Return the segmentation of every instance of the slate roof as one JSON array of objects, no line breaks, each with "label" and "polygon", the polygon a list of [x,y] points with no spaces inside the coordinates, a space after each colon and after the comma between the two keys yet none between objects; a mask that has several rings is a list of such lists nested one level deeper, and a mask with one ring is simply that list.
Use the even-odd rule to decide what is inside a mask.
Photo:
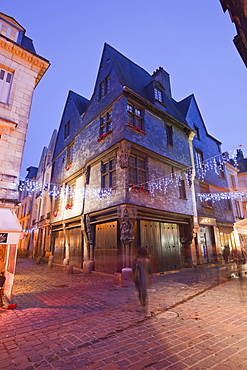
[{"label": "slate roof", "polygon": [[[105,44],[105,50],[107,50],[116,73],[119,81],[122,86],[126,86],[139,95],[145,99],[150,100],[146,87],[153,81],[156,81],[148,72],[138,65],[126,57],[111,46],[109,44]],[[172,98],[166,95],[166,99],[164,111],[165,111],[172,116],[187,125],[185,117],[180,110],[179,104]]]},{"label": "slate roof", "polygon": [[32,53],[36,54],[36,51],[33,44],[33,40],[32,40],[26,36],[24,35],[21,42],[21,46]]},{"label": "slate roof", "polygon": [[179,102],[178,101],[178,106],[182,115],[185,117],[186,117],[189,107],[190,107],[191,101],[193,97],[192,93],[191,95],[190,95]]},{"label": "slate roof", "polygon": [[71,98],[73,100],[80,115],[84,113],[89,103],[89,100],[82,96],[76,93],[71,90],[70,89],[68,98]]},{"label": "slate roof", "polygon": [[38,169],[39,168],[32,166],[29,167],[25,170],[28,171],[28,172],[25,178],[27,179],[31,179],[36,177]]},{"label": "slate roof", "polygon": [[247,158],[243,158],[245,159],[240,160],[236,163],[238,163],[238,168],[240,171],[240,173],[245,172],[247,172]]},{"label": "slate roof", "polygon": [[[12,17],[0,12],[0,18],[1,18],[6,21],[17,29],[18,29],[22,36],[21,37],[21,41],[18,41],[15,43],[19,44],[19,45],[32,53],[36,54],[36,52],[33,44],[33,40],[26,36],[25,35],[26,30]],[[7,38],[6,36],[0,35],[2,36]]]}]

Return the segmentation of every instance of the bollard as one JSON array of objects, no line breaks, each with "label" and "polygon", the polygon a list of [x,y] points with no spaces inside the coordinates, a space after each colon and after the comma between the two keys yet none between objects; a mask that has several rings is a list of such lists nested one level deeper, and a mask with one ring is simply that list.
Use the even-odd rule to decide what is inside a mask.
[{"label": "bollard", "polygon": [[73,274],[73,265],[69,265],[68,268],[68,274]]},{"label": "bollard", "polygon": [[122,279],[125,280],[131,280],[132,278],[132,269],[130,268],[123,268],[122,271]]},{"label": "bollard", "polygon": [[54,256],[49,256],[48,263],[48,267],[51,268],[53,267],[53,264]]},{"label": "bollard", "polygon": [[122,286],[122,274],[120,273],[114,273],[113,286]]}]

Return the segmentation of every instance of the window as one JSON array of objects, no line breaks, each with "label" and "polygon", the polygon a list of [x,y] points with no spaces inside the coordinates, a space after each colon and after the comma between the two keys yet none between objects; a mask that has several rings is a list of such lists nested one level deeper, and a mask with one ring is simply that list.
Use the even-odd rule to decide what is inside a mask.
[{"label": "window", "polygon": [[54,202],[53,205],[54,203],[53,209],[55,213],[55,215],[58,210],[59,210],[60,206],[60,195],[58,195],[54,198]]},{"label": "window", "polygon": [[73,161],[73,144],[70,144],[67,148],[67,154],[66,163],[65,170],[68,171],[71,167],[71,165]]},{"label": "window", "polygon": [[164,102],[163,101],[162,91],[159,89],[155,87],[154,89],[154,93],[155,99],[156,100],[160,102]]},{"label": "window", "polygon": [[129,184],[139,185],[143,185],[145,187],[147,180],[147,178],[146,159],[141,157],[137,155],[131,154],[129,157]]},{"label": "window", "polygon": [[0,22],[0,34],[1,34],[12,40],[16,42],[18,37],[18,33],[19,33],[16,29],[12,28],[9,24],[5,23],[2,19]]},{"label": "window", "polygon": [[74,180],[72,184],[71,182],[67,184],[67,203],[66,205],[67,209],[73,208],[72,207],[74,204],[75,188],[75,182]]},{"label": "window", "polygon": [[219,176],[222,178],[225,178],[224,165],[222,163],[218,162],[217,163],[218,168],[219,172]]},{"label": "window", "polygon": [[112,112],[107,112],[106,114],[100,117],[100,137],[101,135],[105,135],[110,131],[112,131]]},{"label": "window", "polygon": [[236,217],[241,218],[241,213],[239,201],[235,200],[234,201],[235,211],[236,213]]},{"label": "window", "polygon": [[196,149],[195,156],[196,164],[197,168],[203,169],[203,163],[204,159],[203,158],[203,154],[200,150]]},{"label": "window", "polygon": [[186,193],[185,182],[182,178],[179,182],[179,197],[183,199],[186,199]]},{"label": "window", "polygon": [[64,141],[70,134],[70,122],[69,120],[66,124],[65,122],[64,129]]},{"label": "window", "polygon": [[232,210],[231,201],[230,199],[226,199],[224,200],[225,202],[225,210]]},{"label": "window", "polygon": [[[208,184],[200,184],[200,193],[202,193],[206,194],[210,193],[210,189]],[[208,200],[202,199],[202,206],[205,207],[212,207],[212,203],[211,199]]]},{"label": "window", "polygon": [[132,104],[128,103],[127,105],[128,119],[128,125],[133,127],[138,128],[138,127],[142,130],[144,130],[143,117],[142,111],[139,108]]},{"label": "window", "polygon": [[110,76],[108,76],[100,83],[99,96],[99,100],[100,100],[109,93],[110,89]]},{"label": "window", "polygon": [[116,185],[116,162],[115,158],[112,158],[104,162],[102,162],[102,166],[101,170],[102,176],[102,188],[104,189],[109,188]]},{"label": "window", "polygon": [[7,105],[9,96],[12,80],[13,78],[13,74],[6,71],[2,69],[0,69],[0,102],[6,103]]},{"label": "window", "polygon": [[173,127],[170,125],[166,125],[166,131],[167,145],[171,147],[173,147]]},{"label": "window", "polygon": [[199,140],[200,140],[200,138],[199,127],[195,126],[194,126],[196,133],[195,137]]},{"label": "window", "polygon": [[236,189],[236,185],[235,176],[234,175],[230,175],[231,187],[235,189]]}]

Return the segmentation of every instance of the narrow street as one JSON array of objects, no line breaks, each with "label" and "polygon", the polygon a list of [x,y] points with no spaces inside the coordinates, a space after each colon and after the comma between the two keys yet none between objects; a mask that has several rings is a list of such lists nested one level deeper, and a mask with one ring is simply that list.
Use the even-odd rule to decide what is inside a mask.
[{"label": "narrow street", "polygon": [[141,312],[133,282],[123,280],[123,286],[119,287],[113,286],[113,276],[93,273],[88,275],[74,268],[74,274],[68,274],[67,267],[55,266],[50,269],[44,261],[37,266],[34,259],[18,259],[13,299],[17,306],[15,310],[7,309],[7,302],[0,310],[0,337],[1,341],[0,354],[0,370],[31,369],[149,369],[247,369],[247,279],[227,278],[232,273],[227,268],[215,266],[182,270],[152,277],[152,284],[148,292],[149,298],[149,307],[147,317]]}]

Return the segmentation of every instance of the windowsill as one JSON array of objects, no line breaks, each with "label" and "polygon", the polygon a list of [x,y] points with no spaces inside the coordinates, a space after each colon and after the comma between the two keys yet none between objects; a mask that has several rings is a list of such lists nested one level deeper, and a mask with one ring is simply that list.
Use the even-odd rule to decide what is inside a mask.
[{"label": "windowsill", "polygon": [[204,208],[211,209],[212,210],[216,209],[216,207],[204,205],[201,206]]},{"label": "windowsill", "polygon": [[99,142],[101,142],[103,140],[113,132],[114,131],[110,130],[105,133],[107,134],[104,134],[100,135],[100,137],[96,140]]},{"label": "windowsill", "polygon": [[157,103],[161,105],[166,108],[166,106],[164,102],[157,99],[155,99],[155,103]]},{"label": "windowsill", "polygon": [[146,133],[146,132],[142,130],[139,126],[135,127],[129,124],[127,124],[128,127],[140,133],[145,135]]},{"label": "windowsill", "polygon": [[169,144],[166,146],[171,149],[174,149],[174,146]]},{"label": "windowsill", "polygon": [[70,162],[66,165],[64,169],[67,171],[69,171],[70,170],[72,165],[72,161]]},{"label": "windowsill", "polygon": [[183,197],[179,197],[179,199],[184,200],[188,200],[188,199]]},{"label": "windowsill", "polygon": [[129,191],[133,190],[134,193],[139,193],[143,192],[145,195],[149,195],[149,190],[143,186],[141,185],[136,185],[132,183],[130,184],[129,185]]}]

